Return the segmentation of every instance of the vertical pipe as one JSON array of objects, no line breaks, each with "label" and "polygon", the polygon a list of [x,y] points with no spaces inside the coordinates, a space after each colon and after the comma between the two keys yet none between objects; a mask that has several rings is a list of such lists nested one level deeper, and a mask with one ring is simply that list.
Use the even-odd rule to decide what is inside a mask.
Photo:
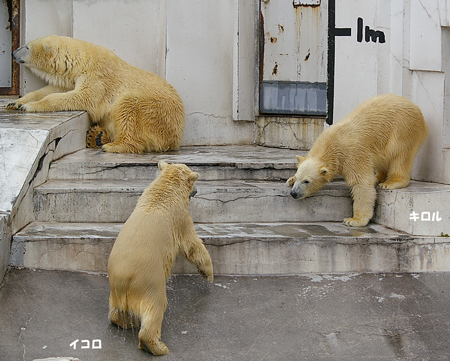
[{"label": "vertical pipe", "polygon": [[328,7],[328,43],[327,66],[327,112],[326,123],[330,125],[333,124],[334,97],[334,90],[335,68],[335,4],[335,0],[329,0]]}]

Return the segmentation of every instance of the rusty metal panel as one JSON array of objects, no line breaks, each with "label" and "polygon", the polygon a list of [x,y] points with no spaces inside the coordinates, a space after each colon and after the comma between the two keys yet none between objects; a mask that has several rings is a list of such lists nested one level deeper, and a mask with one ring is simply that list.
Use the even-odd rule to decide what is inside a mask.
[{"label": "rusty metal panel", "polygon": [[261,0],[261,12],[264,38],[262,47],[264,51],[262,62],[262,80],[320,82],[325,82],[327,77],[327,25],[328,19],[326,2],[322,1],[320,6],[300,6],[294,5],[293,0],[279,0],[275,1]]},{"label": "rusty metal panel", "polygon": [[262,48],[260,68],[260,114],[297,115],[309,115],[326,116],[327,96],[326,90],[327,72],[328,23],[327,1],[313,0],[261,0],[261,17],[260,21]]}]

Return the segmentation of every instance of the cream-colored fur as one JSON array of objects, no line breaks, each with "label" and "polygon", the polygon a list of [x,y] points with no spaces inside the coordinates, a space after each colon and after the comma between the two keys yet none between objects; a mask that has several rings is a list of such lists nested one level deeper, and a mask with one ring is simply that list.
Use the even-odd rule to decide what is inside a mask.
[{"label": "cream-colored fur", "polygon": [[49,83],[46,87],[30,93],[8,104],[6,108],[32,112],[42,112],[80,110],[87,111],[93,122],[106,130],[112,142],[103,146],[103,150],[109,152],[126,153],[159,152],[180,149],[185,121],[184,107],[180,98],[174,88],[163,79],[154,74],[135,67],[125,62],[108,49],[83,41],[67,37],[53,35],[34,40],[14,51],[14,57],[17,62],[29,67],[31,71]]},{"label": "cream-colored fur", "polygon": [[390,94],[376,96],[365,101],[346,117],[323,132],[316,141],[306,157],[297,156],[298,164],[298,169],[294,177],[288,178],[287,185],[293,185],[291,195],[295,198],[303,198],[310,195],[340,174],[350,187],[353,200],[353,218],[344,218],[344,223],[351,226],[366,226],[373,215],[373,210],[376,197],[376,183],[382,189],[395,189],[405,187],[409,184],[414,158],[427,137],[428,129],[420,109],[410,101],[400,96]]},{"label": "cream-colored fur", "polygon": [[110,284],[109,317],[111,322],[123,328],[137,327],[140,320],[141,328],[139,334],[139,347],[159,356],[168,353],[168,348],[160,341],[162,321],[167,303],[166,292],[166,281],[177,253],[181,252],[187,260],[196,265],[201,275],[211,282],[213,281],[213,269],[211,260],[208,252],[195,231],[193,222],[188,209],[190,196],[195,189],[194,183],[198,178],[198,173],[193,172],[185,165],[159,162],[161,173],[142,194],[135,209],[121,230],[111,252],[108,264],[108,272]]}]

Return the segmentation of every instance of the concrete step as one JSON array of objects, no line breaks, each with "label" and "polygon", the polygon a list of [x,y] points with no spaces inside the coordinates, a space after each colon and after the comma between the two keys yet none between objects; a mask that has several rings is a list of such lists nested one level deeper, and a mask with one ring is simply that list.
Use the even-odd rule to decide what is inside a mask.
[{"label": "concrete step", "polygon": [[[223,181],[196,181],[198,193],[191,201],[190,209],[194,222],[251,222],[340,221],[352,214],[352,203],[348,189],[343,181],[338,181],[328,184],[314,196],[301,200],[295,200],[290,195],[290,189],[284,182],[264,181],[227,180]],[[34,200],[35,213],[37,221],[74,222],[125,222],[133,210],[142,192],[149,184],[150,180],[120,181],[102,181],[94,180],[74,181],[52,180],[35,189]]]},{"label": "concrete step", "polygon": [[[295,173],[296,165],[295,155],[307,153],[295,150],[271,148],[249,145],[237,146],[215,146],[183,147],[177,152],[138,155],[105,153],[99,150],[85,149],[66,156],[51,164],[49,178],[54,180],[101,181],[92,183],[76,182],[70,186],[75,191],[75,195],[62,195],[63,190],[56,187],[57,183],[49,182],[36,192],[37,203],[34,209],[44,211],[36,216],[38,220],[63,221],[70,219],[83,222],[95,219],[101,222],[124,222],[131,212],[140,193],[157,175],[157,162],[161,160],[185,163],[201,174],[201,181],[235,180],[234,184],[218,182],[207,185],[198,182],[204,189],[192,204],[194,220],[198,222],[210,221],[211,216],[219,222],[227,221],[340,221],[345,217],[351,216],[351,203],[345,186],[341,183],[333,183],[310,199],[295,201],[287,197],[288,191],[282,183]],[[393,191],[378,190],[377,204],[375,209],[374,222],[414,235],[437,236],[450,233],[450,185],[412,181],[409,187]],[[45,205],[46,200],[58,203],[55,199],[77,198],[76,202],[85,204],[83,215],[74,208],[74,199],[69,199],[57,213]],[[269,218],[265,218],[264,211],[274,209]],[[100,208],[100,204],[118,206],[117,210],[110,207]],[[120,213],[123,205],[123,215],[109,216],[109,213]],[[91,199],[98,202],[100,193],[102,200],[96,205]],[[260,197],[263,190],[269,192],[264,196]],[[253,181],[267,182],[252,185]],[[96,183],[99,190],[94,192]],[[414,214],[418,215],[418,219],[414,220]],[[104,183],[106,188],[100,191]],[[132,191],[127,195],[126,189]]]},{"label": "concrete step", "polygon": [[[285,274],[361,272],[405,272],[450,271],[450,237],[415,237],[375,224],[356,229],[348,227],[339,222],[281,223],[232,223],[196,224],[197,233],[203,240],[213,260],[215,274],[237,275],[242,274]],[[75,270],[106,272],[109,254],[117,235],[122,227],[122,223],[75,223],[33,222],[13,237],[12,254],[11,265],[29,268]],[[195,268],[179,256],[174,267],[173,273],[195,273]]]},{"label": "concrete step", "polygon": [[137,155],[129,154],[112,154],[92,149],[83,149],[52,163],[49,172],[49,179],[59,179],[92,180],[96,179],[109,180],[144,180],[155,179],[157,172],[157,163],[161,160],[171,163],[185,163],[195,171],[199,172],[202,180],[242,179],[267,180],[286,180],[295,173],[297,166],[296,155],[307,155],[304,151],[271,148],[249,145],[240,146],[214,146],[182,147],[178,152],[158,153]]}]

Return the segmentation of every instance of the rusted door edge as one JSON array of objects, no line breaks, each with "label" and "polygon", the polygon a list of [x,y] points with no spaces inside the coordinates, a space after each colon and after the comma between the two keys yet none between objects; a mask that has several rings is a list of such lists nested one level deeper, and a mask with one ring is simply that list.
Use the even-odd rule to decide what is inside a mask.
[{"label": "rusted door edge", "polygon": [[[7,0],[6,2],[8,7],[9,19],[12,35],[12,47],[11,52],[20,46],[20,0]],[[19,65],[13,60],[11,55],[12,68],[11,81],[11,87],[0,87],[0,95],[19,95]]]}]

